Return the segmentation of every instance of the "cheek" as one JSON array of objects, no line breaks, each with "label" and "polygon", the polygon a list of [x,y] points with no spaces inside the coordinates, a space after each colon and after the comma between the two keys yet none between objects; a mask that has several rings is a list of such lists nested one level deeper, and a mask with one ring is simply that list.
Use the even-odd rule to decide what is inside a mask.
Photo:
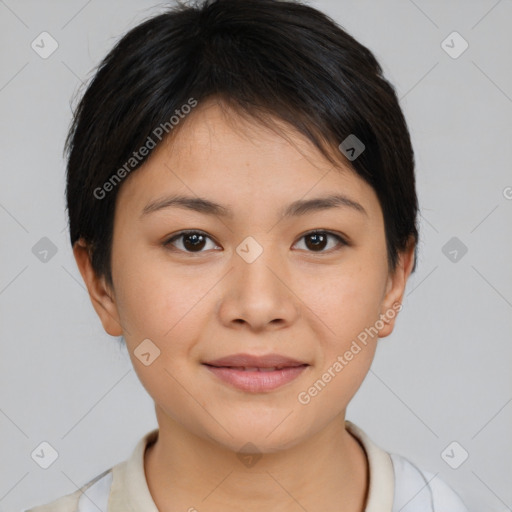
[{"label": "cheek", "polygon": [[118,310],[122,323],[126,328],[125,339],[131,354],[146,337],[153,341],[161,352],[158,363],[170,368],[174,372],[182,373],[184,360],[193,362],[195,346],[208,329],[208,322],[211,322],[211,299],[215,294],[215,286],[219,281],[219,276],[215,272],[199,271],[198,267],[187,270],[171,264],[164,259],[158,258],[148,252],[145,256],[125,258],[119,268],[123,270],[122,277],[116,298],[118,302]]},{"label": "cheek", "polygon": [[[204,279],[192,286],[183,276],[172,274],[155,264],[143,266],[143,262],[139,265],[134,261],[124,261],[126,273],[120,283],[118,296],[118,311],[126,330],[124,335],[133,366],[141,382],[147,391],[157,402],[166,404],[171,410],[183,408],[190,396],[182,390],[178,382],[185,382],[193,362],[190,353],[202,329],[200,319],[203,314],[201,297],[205,295],[211,285]],[[150,353],[148,366],[140,357],[146,352]]]},{"label": "cheek", "polygon": [[305,279],[304,276],[296,281],[300,286],[299,296],[304,298],[304,302],[316,315],[329,339],[336,340],[334,344],[343,344],[355,337],[364,329],[375,323],[379,316],[385,275],[380,265],[374,261],[366,261],[360,258],[358,261],[324,269]]},{"label": "cheek", "polygon": [[165,341],[166,335],[171,336],[181,319],[185,317],[200,293],[196,286],[186,286],[184,279],[172,272],[172,267],[162,265],[147,251],[141,254],[120,252],[121,256],[116,259],[117,266],[116,297],[118,312],[127,331],[126,336],[127,342],[132,338],[134,343],[141,337],[153,339],[159,344]]},{"label": "cheek", "polygon": [[338,273],[332,272],[322,280],[318,275],[308,284],[317,284],[316,293],[305,294],[308,287],[304,287],[301,293],[308,298],[305,302],[314,314],[310,316],[310,325],[315,325],[315,337],[318,348],[318,363],[306,386],[300,390],[301,394],[295,397],[303,414],[304,421],[313,424],[326,422],[347,406],[366,376],[375,354],[377,338],[372,328],[379,317],[382,282],[378,265],[371,270],[361,263],[352,267],[349,273],[346,268]]},{"label": "cheek", "polygon": [[186,286],[178,279],[174,279],[170,276],[153,279],[146,275],[144,278],[133,282],[125,291],[122,303],[121,314],[131,338],[135,335],[152,338],[159,346],[172,341],[174,347],[186,334],[190,314],[197,315],[195,308],[201,297],[201,289]]}]

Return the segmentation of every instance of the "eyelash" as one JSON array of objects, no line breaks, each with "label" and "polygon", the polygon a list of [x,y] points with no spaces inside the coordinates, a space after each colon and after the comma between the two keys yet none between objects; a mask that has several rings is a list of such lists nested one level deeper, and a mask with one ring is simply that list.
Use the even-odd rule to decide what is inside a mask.
[{"label": "eyelash", "polygon": [[[189,251],[178,249],[172,246],[172,242],[187,235],[196,234],[201,235],[213,241],[211,237],[204,232],[197,230],[187,230],[179,232],[163,242],[163,246],[169,250],[175,252],[180,252],[188,254],[200,254],[207,251]],[[308,236],[318,234],[322,234],[330,236],[336,239],[339,243],[338,247],[329,250],[313,251],[306,251],[315,254],[330,253],[340,249],[344,246],[349,246],[350,244],[345,238],[340,235],[330,231],[317,229],[304,234],[298,239],[300,240]]]}]

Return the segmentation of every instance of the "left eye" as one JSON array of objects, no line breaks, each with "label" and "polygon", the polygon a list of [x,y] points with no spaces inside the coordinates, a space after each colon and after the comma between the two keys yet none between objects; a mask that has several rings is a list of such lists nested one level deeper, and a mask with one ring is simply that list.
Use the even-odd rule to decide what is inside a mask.
[{"label": "left eye", "polygon": [[328,245],[327,241],[329,237],[338,241],[337,246],[341,246],[348,245],[345,239],[339,235],[326,231],[315,231],[306,234],[302,236],[300,240],[304,239],[309,240],[305,244],[308,249],[314,249],[309,252],[331,252],[324,250],[326,245]]},{"label": "left eye", "polygon": [[[178,233],[162,244],[166,247],[172,246],[180,251],[188,253],[198,253],[203,252],[207,240],[213,241],[209,236],[199,231],[189,231]],[[302,236],[299,240],[305,239],[308,241],[304,244],[309,252],[330,252],[325,250],[329,238],[336,240],[337,242],[334,247],[348,245],[345,239],[339,235],[326,231],[313,231]],[[177,246],[177,241],[181,241],[182,248]],[[214,243],[213,247],[217,247]]]}]

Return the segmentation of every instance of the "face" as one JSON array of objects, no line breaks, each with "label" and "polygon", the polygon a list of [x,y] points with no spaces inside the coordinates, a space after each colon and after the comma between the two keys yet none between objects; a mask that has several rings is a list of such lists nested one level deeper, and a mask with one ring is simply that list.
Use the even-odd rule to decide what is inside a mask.
[{"label": "face", "polygon": [[[216,103],[200,104],[172,139],[158,147],[145,164],[124,181],[117,197],[112,252],[113,289],[108,291],[101,279],[95,280],[77,246],[75,255],[105,329],[114,336],[123,334],[135,369],[161,416],[197,435],[237,451],[250,440],[263,453],[292,447],[324,429],[344,411],[367,373],[373,357],[378,337],[388,336],[392,329],[413,259],[402,259],[397,272],[388,272],[383,215],[375,192],[346,165],[333,166],[302,135],[286,130],[286,138],[269,129],[234,116],[229,119]],[[241,370],[213,370],[204,363],[240,353],[258,356],[277,354],[304,364],[300,368],[271,371],[268,377],[240,375]],[[197,202],[171,203],[170,197],[183,196]],[[309,202],[338,195],[339,201]],[[245,382],[244,388],[224,378]],[[198,198],[220,205],[215,209]]]}]

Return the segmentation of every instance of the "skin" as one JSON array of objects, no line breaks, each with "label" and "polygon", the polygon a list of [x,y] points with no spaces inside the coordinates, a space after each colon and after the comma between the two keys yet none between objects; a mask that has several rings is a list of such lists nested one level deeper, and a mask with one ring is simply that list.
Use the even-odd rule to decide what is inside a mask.
[{"label": "skin", "polygon": [[[383,216],[375,191],[352,171],[347,160],[334,168],[307,139],[277,120],[282,134],[244,118],[212,101],[199,105],[168,141],[157,147],[146,163],[123,181],[116,203],[112,256],[113,289],[93,271],[85,243],[75,243],[74,254],[92,301],[107,334],[123,336],[139,379],[154,401],[159,430],[157,442],[146,450],[144,465],[149,488],[159,511],[255,511],[266,510],[363,512],[368,488],[368,470],[365,452],[344,426],[346,408],[369,370],[379,338],[391,334],[396,318],[387,318],[379,332],[307,405],[299,402],[296,396],[309,388],[349,348],[358,335],[401,301],[413,265],[414,244],[402,253],[395,272],[388,270]],[[278,353],[310,364],[298,378],[271,392],[247,393],[222,382],[200,363],[239,352],[255,354]],[[232,219],[172,206],[141,216],[148,202],[176,193],[207,198],[233,210]],[[324,196],[340,192],[363,206],[366,214],[346,206],[315,211],[297,217],[281,218],[278,211],[295,200]],[[133,354],[139,343],[148,338],[160,349],[160,355],[147,367]],[[252,264],[240,257],[235,248],[251,235],[264,251]],[[201,230],[209,236],[195,251],[186,236],[165,247],[165,241],[182,230]],[[306,234],[315,228],[343,235],[350,245],[344,245],[331,235],[317,248]],[[250,468],[242,463],[237,454],[250,441],[263,456]]]}]

